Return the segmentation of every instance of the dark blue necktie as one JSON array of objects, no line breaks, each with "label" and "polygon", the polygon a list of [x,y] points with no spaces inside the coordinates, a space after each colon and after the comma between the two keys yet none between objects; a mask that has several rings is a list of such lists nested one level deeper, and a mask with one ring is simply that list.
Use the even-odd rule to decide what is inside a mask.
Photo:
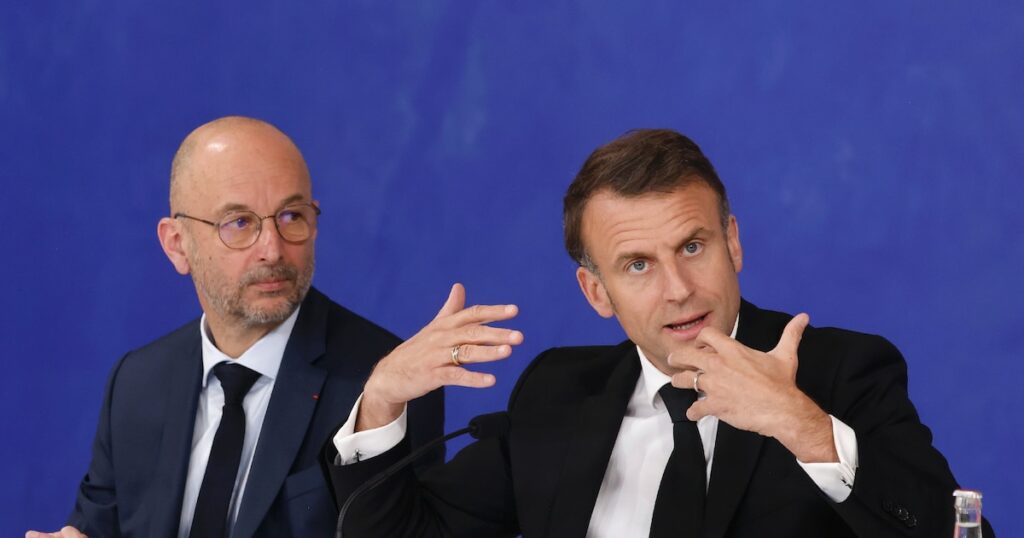
[{"label": "dark blue necktie", "polygon": [[704,513],[706,482],[706,464],[701,439],[695,422],[688,420],[685,414],[687,410],[697,399],[697,393],[690,389],[680,389],[667,384],[658,390],[672,419],[674,446],[665,468],[656,499],[650,534],[650,538],[661,538],[687,536],[700,536]]},{"label": "dark blue necktie", "polygon": [[245,430],[245,414],[242,404],[246,395],[261,374],[241,365],[222,362],[214,367],[214,373],[220,381],[224,394],[224,403],[221,421],[215,435],[195,509],[189,536],[193,538],[222,538],[228,535],[228,512],[236,478],[238,473]]}]

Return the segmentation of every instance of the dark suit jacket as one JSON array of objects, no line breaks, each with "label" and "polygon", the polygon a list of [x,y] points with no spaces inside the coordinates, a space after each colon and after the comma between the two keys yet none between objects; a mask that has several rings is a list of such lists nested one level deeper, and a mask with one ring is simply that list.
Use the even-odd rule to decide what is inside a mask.
[{"label": "dark suit jacket", "polygon": [[[843,503],[832,503],[798,465],[793,455],[775,440],[719,423],[702,537],[812,537],[949,536],[953,530],[952,491],[957,487],[944,458],[931,446],[931,432],[922,425],[906,391],[906,364],[896,349],[883,338],[829,328],[807,328],[800,346],[797,385],[821,406],[857,432],[859,464],[852,493]],[[584,536],[628,400],[641,372],[634,343],[613,346],[552,349],[540,355],[522,375],[509,401],[509,434],[468,446],[447,465],[431,469],[418,480],[410,473],[394,478],[353,504],[345,528],[347,536],[510,536],[567,538]],[[737,340],[764,352],[774,347],[791,316],[762,310],[743,302]],[[408,451],[407,442],[380,456],[349,466],[329,466],[337,498],[343,502],[355,486]]]},{"label": "dark suit jacket", "polygon": [[[313,288],[304,301],[285,350],[264,421],[241,506],[233,529],[233,537],[332,536],[337,513],[318,460],[322,444],[347,417],[374,363],[400,343],[395,336],[333,302]],[[177,534],[201,381],[202,354],[198,319],[121,359],[111,373],[101,411],[90,467],[81,484],[69,523],[94,538],[113,536],[171,537]],[[413,444],[441,435],[443,427],[443,393],[435,392],[409,409]]]}]

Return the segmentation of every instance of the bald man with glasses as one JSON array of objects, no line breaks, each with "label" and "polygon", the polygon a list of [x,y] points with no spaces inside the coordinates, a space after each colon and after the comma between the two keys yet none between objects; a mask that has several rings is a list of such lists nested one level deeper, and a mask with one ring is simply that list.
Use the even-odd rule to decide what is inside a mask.
[{"label": "bald man with glasses", "polygon": [[[170,334],[124,356],[113,368],[104,396],[90,466],[82,481],[67,527],[52,536],[234,537],[330,536],[338,516],[318,461],[318,452],[353,405],[374,363],[401,343],[394,335],[339,305],[311,287],[320,206],[313,198],[309,173],[301,153],[286,135],[265,121],[230,116],[207,123],[189,134],[173,158],[170,187],[171,216],[160,220],[157,233],[164,251],[178,273],[192,277],[203,315]],[[416,443],[441,435],[443,427],[443,393],[435,391],[408,408]],[[26,536],[46,536],[31,530]]]}]

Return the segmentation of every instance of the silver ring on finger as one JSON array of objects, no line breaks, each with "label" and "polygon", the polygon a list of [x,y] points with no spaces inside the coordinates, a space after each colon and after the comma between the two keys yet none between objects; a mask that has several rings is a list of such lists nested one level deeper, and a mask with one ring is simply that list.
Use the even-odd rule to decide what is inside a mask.
[{"label": "silver ring on finger", "polygon": [[454,346],[451,350],[451,361],[453,365],[457,367],[461,367],[462,363],[459,357],[462,344]]},{"label": "silver ring on finger", "polygon": [[704,374],[705,372],[699,369],[694,376],[693,381],[693,390],[699,394],[704,393],[699,387],[699,380],[700,376]]}]

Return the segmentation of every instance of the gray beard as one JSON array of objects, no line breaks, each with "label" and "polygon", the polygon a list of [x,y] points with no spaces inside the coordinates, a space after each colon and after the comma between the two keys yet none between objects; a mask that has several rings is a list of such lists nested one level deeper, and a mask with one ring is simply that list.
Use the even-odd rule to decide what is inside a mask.
[{"label": "gray beard", "polygon": [[[304,299],[310,287],[315,267],[315,258],[312,258],[307,272],[282,264],[255,268],[244,275],[236,288],[229,293],[223,293],[223,287],[217,288],[216,283],[208,287],[204,281],[192,274],[194,284],[208,300],[212,309],[236,321],[242,326],[248,328],[262,327],[279,324],[292,315]],[[247,285],[269,278],[275,278],[293,281],[295,285],[283,303],[274,308],[255,308],[242,298]]]}]

